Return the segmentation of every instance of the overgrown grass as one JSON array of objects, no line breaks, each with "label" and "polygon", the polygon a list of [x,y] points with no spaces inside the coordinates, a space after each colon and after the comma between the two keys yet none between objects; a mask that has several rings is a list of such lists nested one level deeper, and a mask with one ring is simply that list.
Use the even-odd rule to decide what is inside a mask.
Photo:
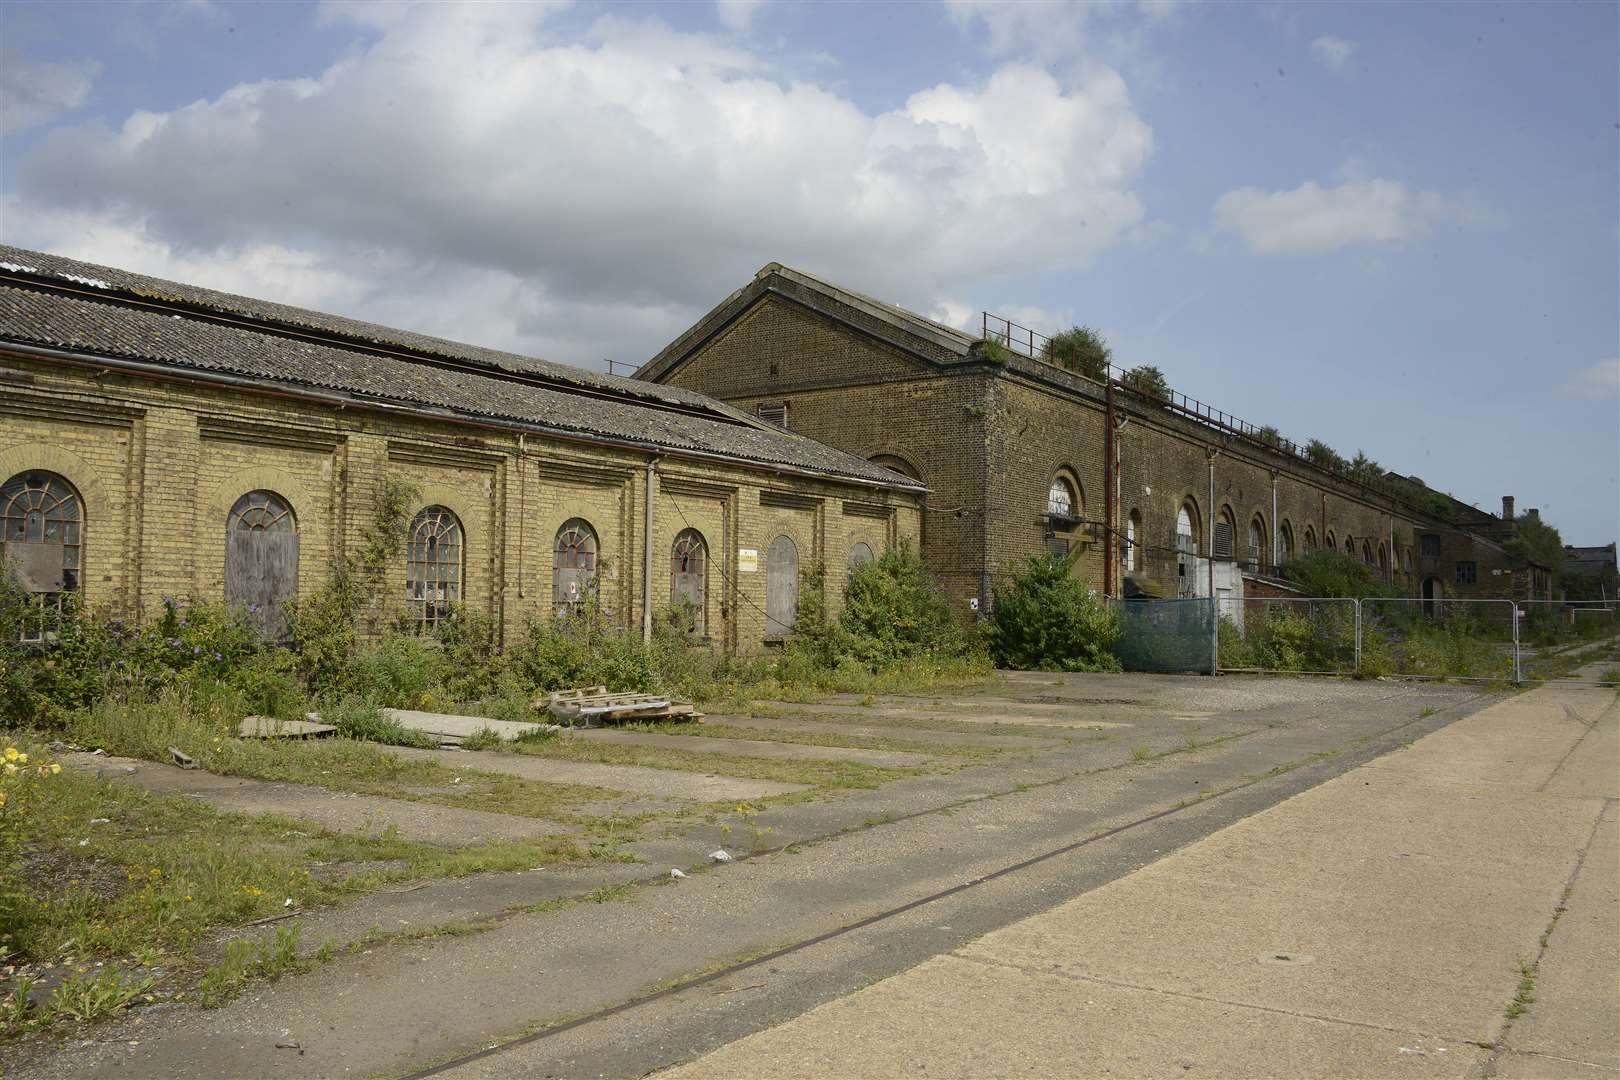
[{"label": "overgrown grass", "polygon": [[521,816],[561,819],[580,804],[614,801],[616,793],[584,785],[554,784],[403,757],[367,742],[344,738],[303,741],[245,740],[230,737],[232,712],[181,688],[165,691],[158,701],[103,702],[72,717],[66,734],[79,744],[133,757],[167,761],[169,746],[180,748],[208,772],[274,781],[317,785],[339,791],[409,800],[470,809],[492,809]]},{"label": "overgrown grass", "polygon": [[[403,840],[390,833],[374,836],[332,833],[307,823],[284,818],[221,813],[196,800],[150,793],[140,788],[64,768],[28,819],[20,858],[0,868],[0,878],[20,886],[28,902],[12,914],[0,947],[16,963],[56,961],[68,955],[115,959],[140,965],[186,963],[199,939],[217,927],[238,925],[287,911],[330,903],[369,892],[391,882],[583,861],[612,854],[588,849],[568,838],[492,842],[461,848],[444,848]],[[346,865],[361,868],[356,874],[342,873]]]}]

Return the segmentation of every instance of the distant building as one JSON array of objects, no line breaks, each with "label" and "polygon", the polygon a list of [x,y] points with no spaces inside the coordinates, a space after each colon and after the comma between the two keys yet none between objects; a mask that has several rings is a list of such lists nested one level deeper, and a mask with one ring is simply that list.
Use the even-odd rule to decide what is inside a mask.
[{"label": "distant building", "polygon": [[1552,569],[1514,558],[1504,546],[1517,532],[1510,509],[1503,519],[1458,502],[1409,477],[1380,477],[1374,483],[1316,464],[1277,434],[1185,397],[1137,389],[1117,371],[1090,377],[1046,361],[1042,336],[986,314],[980,333],[969,333],[773,262],[643,366],[637,377],[695,390],[913,478],[931,490],[922,527],[924,559],[962,609],[987,610],[994,586],[1032,555],[1053,551],[1071,556],[1075,572],[1110,596],[1238,596],[1287,589],[1277,570],[1287,560],[1323,548],[1343,552],[1404,593],[1438,602],[1449,597],[1550,599]]}]

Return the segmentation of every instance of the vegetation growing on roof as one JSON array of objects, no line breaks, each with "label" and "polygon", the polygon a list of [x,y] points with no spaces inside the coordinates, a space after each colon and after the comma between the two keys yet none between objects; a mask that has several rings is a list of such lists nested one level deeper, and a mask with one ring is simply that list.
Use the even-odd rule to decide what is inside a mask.
[{"label": "vegetation growing on roof", "polygon": [[1539,565],[1556,570],[1561,569],[1565,559],[1564,546],[1559,530],[1537,518],[1522,516],[1515,519],[1516,534],[1503,545],[1510,557],[1517,559],[1526,559]]},{"label": "vegetation growing on roof", "polygon": [[1160,403],[1168,402],[1170,398],[1170,390],[1166,377],[1160,369],[1153,365],[1138,365],[1125,372],[1122,382],[1145,397]]},{"label": "vegetation growing on roof", "polygon": [[1100,381],[1106,379],[1108,366],[1112,360],[1112,352],[1103,335],[1092,327],[1077,325],[1048,338],[1042,350],[1042,359],[1078,374]]},{"label": "vegetation growing on roof", "polygon": [[1308,461],[1320,468],[1335,472],[1343,472],[1347,464],[1344,458],[1322,440],[1313,438],[1306,444],[1305,455]]}]

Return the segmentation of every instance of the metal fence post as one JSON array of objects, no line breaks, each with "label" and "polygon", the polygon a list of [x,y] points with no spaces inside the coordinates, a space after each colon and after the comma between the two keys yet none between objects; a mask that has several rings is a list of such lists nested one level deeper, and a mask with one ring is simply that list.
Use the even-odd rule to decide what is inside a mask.
[{"label": "metal fence post", "polygon": [[1518,653],[1518,620],[1520,620],[1520,609],[1518,609],[1518,601],[1513,601],[1513,684],[1516,688],[1524,679],[1524,669],[1520,665],[1520,653]]},{"label": "metal fence post", "polygon": [[1354,621],[1354,673],[1358,676],[1361,672],[1362,648],[1362,612],[1360,599],[1353,599]]},{"label": "metal fence post", "polygon": [[1218,599],[1212,591],[1210,598],[1210,606],[1212,623],[1210,638],[1211,651],[1210,662],[1210,673],[1213,677],[1218,673],[1219,653],[1219,620]]}]

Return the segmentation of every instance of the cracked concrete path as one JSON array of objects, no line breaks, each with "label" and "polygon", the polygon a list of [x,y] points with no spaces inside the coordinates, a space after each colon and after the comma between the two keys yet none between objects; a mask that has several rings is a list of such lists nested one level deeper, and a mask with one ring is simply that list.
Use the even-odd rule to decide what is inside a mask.
[{"label": "cracked concrete path", "polygon": [[[1032,916],[664,1073],[669,1078],[805,1076],[1122,1075],[1272,1076],[1371,1075],[1620,1078],[1620,971],[1616,852],[1620,849],[1620,706],[1613,691],[1556,687],[1505,700],[1043,913]],[[1533,1002],[1511,1011],[1526,969],[1534,981]]]}]

